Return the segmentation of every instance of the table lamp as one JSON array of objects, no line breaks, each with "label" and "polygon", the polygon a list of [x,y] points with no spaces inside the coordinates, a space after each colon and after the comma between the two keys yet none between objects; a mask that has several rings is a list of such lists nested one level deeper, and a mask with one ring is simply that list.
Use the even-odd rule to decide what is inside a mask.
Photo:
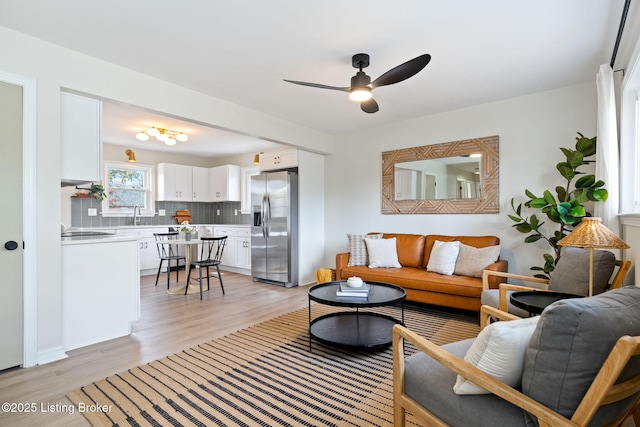
[{"label": "table lamp", "polygon": [[595,248],[610,249],[627,249],[631,247],[623,241],[602,224],[601,218],[595,217],[584,217],[582,221],[570,234],[566,236],[557,243],[558,246],[567,246],[584,248],[588,248],[590,252],[589,279],[589,296],[593,296],[593,257]]}]

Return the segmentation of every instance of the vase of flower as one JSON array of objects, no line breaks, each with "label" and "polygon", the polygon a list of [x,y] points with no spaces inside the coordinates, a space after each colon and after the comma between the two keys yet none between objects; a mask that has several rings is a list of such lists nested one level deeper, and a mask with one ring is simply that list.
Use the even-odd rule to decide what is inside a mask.
[{"label": "vase of flower", "polygon": [[195,231],[195,227],[190,225],[188,220],[186,220],[181,223],[180,232],[182,232],[186,241],[190,241],[192,237],[192,235]]}]

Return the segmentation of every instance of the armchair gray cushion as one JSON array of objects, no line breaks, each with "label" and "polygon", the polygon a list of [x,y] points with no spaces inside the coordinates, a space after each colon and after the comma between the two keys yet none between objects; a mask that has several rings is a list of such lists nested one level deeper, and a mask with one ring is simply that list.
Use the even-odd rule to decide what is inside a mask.
[{"label": "armchair gray cushion", "polygon": [[[481,296],[481,304],[490,306],[495,308],[499,308],[499,289],[488,289],[482,291]],[[528,311],[522,309],[511,304],[510,300],[510,296],[514,291],[509,290],[506,294],[507,304],[508,308],[508,312],[522,318],[530,316],[529,315]]]},{"label": "armchair gray cushion", "polygon": [[[424,407],[442,420],[452,426],[479,427],[514,426],[525,426],[524,411],[493,394],[475,395],[458,395],[453,392],[453,386],[456,381],[457,375],[421,351],[405,358],[405,392]],[[442,347],[462,359],[475,339],[470,339],[446,345]]]},{"label": "armchair gray cushion", "polygon": [[[570,247],[564,247],[561,251],[561,256],[550,277],[549,285],[548,289],[559,292],[568,293],[584,296],[588,296],[589,286],[589,265],[590,259],[589,250],[580,248]],[[604,250],[594,250],[594,262],[593,295],[599,294],[605,291],[608,285],[615,266],[615,256],[612,252]]]},{"label": "armchair gray cushion", "polygon": [[[546,308],[541,317],[530,341],[525,361],[522,385],[523,393],[568,418],[572,416],[585,393],[618,339],[625,335],[640,336],[640,287],[628,286],[588,298],[569,299],[559,301]],[[603,407],[596,413],[591,425],[602,425],[607,423],[611,413],[620,414],[620,406],[628,404],[628,400]],[[640,361],[636,358],[631,361],[627,367],[629,373],[636,373],[640,371]],[[529,425],[536,425],[534,418],[527,414]]]}]

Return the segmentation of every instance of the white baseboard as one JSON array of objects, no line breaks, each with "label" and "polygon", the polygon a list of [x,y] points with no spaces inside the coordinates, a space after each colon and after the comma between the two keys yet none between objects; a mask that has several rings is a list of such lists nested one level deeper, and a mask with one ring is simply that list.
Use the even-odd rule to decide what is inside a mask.
[{"label": "white baseboard", "polygon": [[64,350],[63,346],[57,346],[43,351],[39,351],[37,357],[37,364],[41,365],[64,359],[68,357]]}]

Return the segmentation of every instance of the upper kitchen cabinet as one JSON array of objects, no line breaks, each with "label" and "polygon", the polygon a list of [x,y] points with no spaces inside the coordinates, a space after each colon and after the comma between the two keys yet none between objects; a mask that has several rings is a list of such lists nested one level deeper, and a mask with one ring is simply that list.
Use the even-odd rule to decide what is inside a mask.
[{"label": "upper kitchen cabinet", "polygon": [[240,212],[243,214],[252,214],[251,205],[251,177],[255,176],[260,174],[259,166],[254,165],[241,168],[241,207]]},{"label": "upper kitchen cabinet", "polygon": [[298,148],[288,148],[272,152],[267,152],[260,154],[260,170],[262,171],[282,169],[290,168],[298,166]]},{"label": "upper kitchen cabinet", "polygon": [[214,167],[209,169],[210,185],[210,198],[212,202],[231,201],[241,201],[240,190],[240,167],[235,165],[225,165],[223,166]]},{"label": "upper kitchen cabinet", "polygon": [[159,163],[157,166],[157,201],[193,201],[193,182],[192,184],[193,175],[191,166],[180,165],[165,163]]},{"label": "upper kitchen cabinet", "polygon": [[61,172],[61,180],[64,185],[76,185],[84,183],[101,181],[102,141],[101,137],[102,115],[102,103],[98,100],[65,92],[61,92]]},{"label": "upper kitchen cabinet", "polygon": [[210,187],[209,168],[197,167],[192,167],[192,188],[193,192],[192,197],[192,201],[201,202],[207,202],[211,201],[210,194]]}]

